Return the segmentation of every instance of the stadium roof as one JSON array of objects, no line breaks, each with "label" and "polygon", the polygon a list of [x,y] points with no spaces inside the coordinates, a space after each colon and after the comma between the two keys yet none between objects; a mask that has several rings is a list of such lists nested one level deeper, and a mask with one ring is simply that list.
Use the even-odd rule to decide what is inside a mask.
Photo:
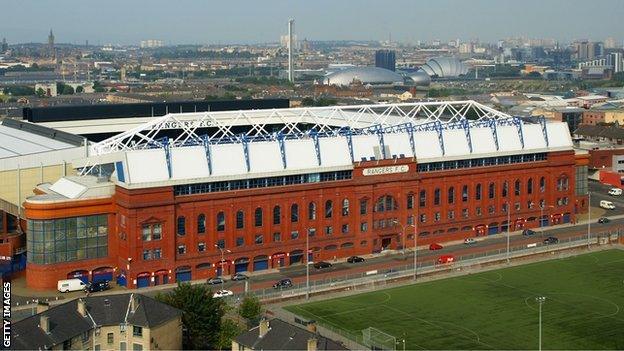
[{"label": "stadium roof", "polygon": [[334,72],[324,77],[323,84],[330,85],[346,86],[349,85],[355,81],[361,82],[363,84],[378,84],[389,85],[391,84],[404,85],[404,78],[399,74],[387,69],[376,67],[353,67]]},{"label": "stadium roof", "polygon": [[28,123],[6,119],[1,121],[0,126],[0,159],[40,153],[50,151],[74,148],[82,143],[82,138],[65,133],[57,132],[47,128]]}]

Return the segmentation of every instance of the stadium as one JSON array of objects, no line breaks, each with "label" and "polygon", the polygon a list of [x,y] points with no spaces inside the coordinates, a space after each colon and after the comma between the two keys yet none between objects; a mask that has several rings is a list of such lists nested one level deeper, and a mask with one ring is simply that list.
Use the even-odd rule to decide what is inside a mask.
[{"label": "stadium", "polygon": [[586,155],[575,155],[567,124],[542,118],[519,119],[472,101],[397,104],[179,113],[160,116],[99,142],[89,144],[86,156],[72,163],[78,174],[36,186],[35,194],[24,201],[28,232],[27,286],[34,288],[54,288],[58,280],[70,277],[117,279],[119,284],[135,288],[243,272],[255,272],[304,263],[306,253],[311,260],[339,258],[413,246],[416,238],[419,245],[501,233],[507,231],[574,221],[577,214],[587,210],[586,178],[576,176],[587,162]]}]

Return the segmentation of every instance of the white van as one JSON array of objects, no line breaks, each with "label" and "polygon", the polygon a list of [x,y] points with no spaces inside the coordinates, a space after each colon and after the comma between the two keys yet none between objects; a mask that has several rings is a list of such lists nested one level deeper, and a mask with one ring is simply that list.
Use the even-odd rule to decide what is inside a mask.
[{"label": "white van", "polygon": [[614,206],[613,202],[605,200],[601,200],[600,203],[600,207],[606,209],[615,209],[615,204]]},{"label": "white van", "polygon": [[623,191],[622,189],[618,188],[611,188],[608,193],[609,195],[614,196],[618,196],[622,195]]},{"label": "white van", "polygon": [[57,286],[58,291],[64,293],[64,292],[77,291],[83,290],[85,288],[85,284],[82,280],[75,278],[74,279],[60,280],[58,281]]}]

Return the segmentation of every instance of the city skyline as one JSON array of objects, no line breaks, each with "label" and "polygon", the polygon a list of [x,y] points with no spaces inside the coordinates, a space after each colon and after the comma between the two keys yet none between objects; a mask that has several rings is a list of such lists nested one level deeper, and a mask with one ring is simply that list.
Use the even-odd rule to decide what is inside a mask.
[{"label": "city skyline", "polygon": [[[53,29],[59,43],[83,43],[87,40],[94,45],[117,44],[136,44],[145,39],[162,39],[166,45],[181,44],[249,44],[275,42],[285,33],[288,18],[295,18],[295,31],[300,39],[319,40],[360,40],[383,41],[392,37],[393,41],[409,43],[439,39],[444,41],[459,38],[465,41],[476,38],[486,42],[492,42],[509,37],[550,38],[564,42],[580,39],[601,40],[614,36],[619,43],[617,22],[624,14],[624,2],[614,0],[593,4],[592,11],[586,11],[585,2],[556,0],[547,1],[527,0],[520,7],[516,2],[478,0],[472,1],[444,0],[433,3],[398,1],[391,7],[370,1],[332,3],[327,0],[316,1],[312,4],[273,0],[261,2],[237,1],[225,4],[190,1],[175,4],[162,0],[148,2],[142,1],[126,3],[116,0],[109,2],[107,7],[94,10],[92,6],[73,0],[41,4],[35,1],[6,1],[3,7],[15,15],[0,22],[0,36],[5,37],[9,43],[45,42],[46,34]],[[584,26],[569,26],[571,22],[583,20]],[[350,15],[357,6],[358,16]],[[30,18],[27,25],[23,18]]]}]

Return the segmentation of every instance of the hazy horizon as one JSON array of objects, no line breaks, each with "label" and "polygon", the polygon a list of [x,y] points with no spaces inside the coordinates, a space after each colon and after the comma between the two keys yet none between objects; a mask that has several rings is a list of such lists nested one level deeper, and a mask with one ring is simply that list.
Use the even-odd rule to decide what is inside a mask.
[{"label": "hazy horizon", "polygon": [[438,39],[445,41],[458,38],[464,41],[477,38],[482,41],[490,42],[509,37],[550,38],[567,43],[575,39],[603,40],[610,36],[622,43],[620,22],[624,15],[624,0],[606,0],[588,5],[586,0],[525,0],[521,2],[506,0],[438,0],[434,2],[401,0],[393,1],[341,1],[319,0],[312,2],[305,1],[271,0],[262,1],[242,0],[215,3],[197,0],[168,1],[164,0],[110,1],[99,3],[71,0],[44,2],[33,0],[8,0],[3,2],[4,17],[0,24],[0,37],[6,37],[8,43],[46,42],[49,30],[53,29],[57,42],[81,44],[88,40],[90,44],[138,44],[141,40],[152,39],[163,40],[167,45],[184,44],[219,44],[234,43],[247,44],[277,42],[280,36],[286,33],[288,18],[295,18],[295,32],[299,39],[320,40],[351,40],[374,41],[387,40],[391,34],[393,41],[408,43]]}]

